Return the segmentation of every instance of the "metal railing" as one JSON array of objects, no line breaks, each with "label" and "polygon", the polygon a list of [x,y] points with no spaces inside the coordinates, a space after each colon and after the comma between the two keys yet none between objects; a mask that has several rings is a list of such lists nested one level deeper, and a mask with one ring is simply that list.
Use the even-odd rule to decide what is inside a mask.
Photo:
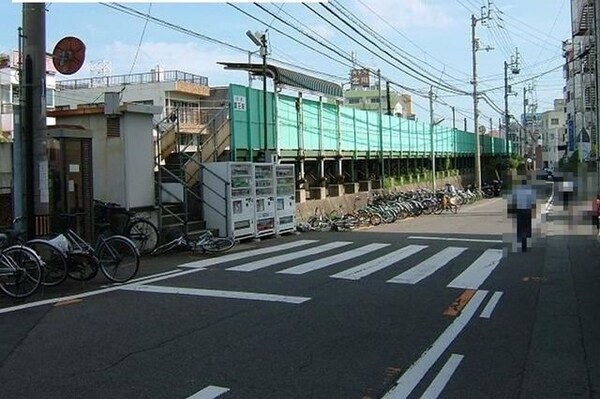
[{"label": "metal railing", "polygon": [[70,90],[86,88],[106,87],[138,84],[164,82],[172,82],[181,81],[206,86],[208,86],[208,79],[207,77],[176,70],[171,70],[167,71],[155,71],[143,73],[107,76],[101,77],[81,78],[77,79],[58,81],[56,85],[57,90]]}]

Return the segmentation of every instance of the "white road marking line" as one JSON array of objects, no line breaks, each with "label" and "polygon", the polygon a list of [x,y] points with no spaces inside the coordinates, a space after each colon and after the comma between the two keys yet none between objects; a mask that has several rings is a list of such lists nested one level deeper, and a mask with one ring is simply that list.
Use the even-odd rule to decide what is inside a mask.
[{"label": "white road marking line", "polygon": [[100,286],[100,288],[104,288],[134,283],[141,282],[145,280],[153,279],[153,278],[161,276],[164,276],[181,272],[181,270],[175,269],[176,270],[172,270],[160,273],[145,276],[130,280],[128,282],[124,283],[119,283],[107,284]]},{"label": "white road marking line", "polygon": [[392,252],[386,255],[336,274],[330,276],[330,277],[343,279],[356,280],[376,272],[400,261],[426,248],[426,245],[409,245],[407,246]]},{"label": "white road marking line", "polygon": [[421,397],[421,399],[436,399],[440,394],[443,390],[464,357],[463,355],[452,354],[448,360],[432,382],[424,393]]},{"label": "white road marking line", "polygon": [[382,399],[404,399],[410,394],[433,365],[440,357],[453,341],[467,325],[486,296],[488,291],[482,290],[478,290],[474,295],[462,312],[446,329],[431,346],[421,356],[398,380],[396,386],[385,395]]},{"label": "white road marking line", "polygon": [[501,240],[487,239],[479,239],[457,238],[445,237],[423,236],[409,236],[408,239],[421,239],[428,240],[451,241],[457,241],[470,242],[493,243],[503,243],[503,241]]},{"label": "white road marking line", "polygon": [[253,256],[266,254],[293,248],[317,242],[319,240],[300,240],[284,244],[268,247],[238,252],[226,255],[218,256],[191,262],[181,265],[178,267],[193,268],[200,268],[208,266],[245,258]]},{"label": "white road marking line", "polygon": [[448,247],[431,257],[425,260],[414,267],[395,277],[387,281],[389,283],[394,283],[415,284],[432,274],[444,266],[467,249],[463,247]]},{"label": "white road marking line", "polygon": [[478,289],[497,266],[502,258],[504,252],[500,249],[488,249],[472,264],[462,273],[446,286],[451,288],[472,289]]},{"label": "white road marking line", "polygon": [[146,285],[135,285],[128,287],[124,287],[121,289],[132,291],[138,291],[154,293],[188,295],[219,298],[252,300],[274,302],[290,303],[295,304],[300,304],[311,299],[312,298],[268,294],[236,291],[185,288],[164,286]]},{"label": "white road marking line", "polygon": [[224,393],[228,392],[230,390],[227,388],[220,387],[214,386],[209,386],[189,397],[187,398],[190,399],[212,399],[216,398]]},{"label": "white road marking line", "polygon": [[13,312],[16,311],[40,306],[54,304],[58,302],[67,301],[89,297],[123,289],[134,285],[145,284],[177,277],[188,274],[198,272],[205,270],[205,269],[199,268],[195,269],[180,271],[166,275],[157,275],[156,277],[148,276],[149,278],[140,283],[140,282],[115,285],[110,287],[73,295],[66,296],[48,299],[14,306],[0,309],[0,314]]},{"label": "white road marking line", "polygon": [[277,272],[283,274],[292,274],[299,275],[323,268],[331,265],[357,257],[358,257],[385,247],[392,244],[374,243],[339,254],[338,254],[308,262]]},{"label": "white road marking line", "polygon": [[329,243],[319,246],[295,252],[288,253],[273,257],[259,260],[247,263],[226,269],[229,271],[239,271],[248,272],[253,271],[271,266],[291,260],[302,258],[313,255],[332,250],[333,249],[351,244],[352,242],[337,241]]},{"label": "white road marking line", "polygon": [[494,293],[488,303],[483,310],[480,315],[480,317],[485,318],[490,318],[492,313],[500,299],[503,294],[503,292],[499,291]]}]

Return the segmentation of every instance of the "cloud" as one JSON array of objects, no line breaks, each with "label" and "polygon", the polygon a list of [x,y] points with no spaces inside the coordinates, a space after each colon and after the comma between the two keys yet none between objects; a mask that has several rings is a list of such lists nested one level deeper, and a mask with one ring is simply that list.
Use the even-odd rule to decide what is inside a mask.
[{"label": "cloud", "polygon": [[317,24],[315,25],[310,25],[307,27],[311,30],[305,30],[306,32],[307,33],[312,35],[311,31],[317,34],[326,39],[331,39],[335,36],[335,32],[333,28],[329,25],[325,24]]},{"label": "cloud", "polygon": [[442,5],[434,4],[437,1],[431,0],[361,0],[368,8],[363,5],[360,1],[356,1],[356,7],[371,26],[380,26],[382,22],[371,10],[386,20],[388,23],[397,28],[408,28],[412,27],[431,28],[439,28],[446,27],[452,24],[452,19],[449,12]]}]

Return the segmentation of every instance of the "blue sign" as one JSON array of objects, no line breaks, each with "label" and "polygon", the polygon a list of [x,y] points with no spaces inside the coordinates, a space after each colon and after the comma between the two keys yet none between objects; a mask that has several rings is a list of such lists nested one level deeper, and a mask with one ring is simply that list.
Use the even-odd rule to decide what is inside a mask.
[{"label": "blue sign", "polygon": [[574,126],[574,122],[571,118],[571,120],[568,120],[567,125],[568,146],[568,151],[569,153],[574,151],[575,149],[575,137]]}]

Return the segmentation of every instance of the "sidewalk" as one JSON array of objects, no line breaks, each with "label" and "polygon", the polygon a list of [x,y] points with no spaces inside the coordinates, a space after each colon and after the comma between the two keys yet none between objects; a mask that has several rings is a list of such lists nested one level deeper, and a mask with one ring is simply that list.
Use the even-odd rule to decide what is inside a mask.
[{"label": "sidewalk", "polygon": [[569,216],[561,207],[554,207],[547,216],[546,227],[546,250],[536,316],[522,385],[521,398],[589,398],[600,397],[600,246],[589,223],[568,224]]}]

